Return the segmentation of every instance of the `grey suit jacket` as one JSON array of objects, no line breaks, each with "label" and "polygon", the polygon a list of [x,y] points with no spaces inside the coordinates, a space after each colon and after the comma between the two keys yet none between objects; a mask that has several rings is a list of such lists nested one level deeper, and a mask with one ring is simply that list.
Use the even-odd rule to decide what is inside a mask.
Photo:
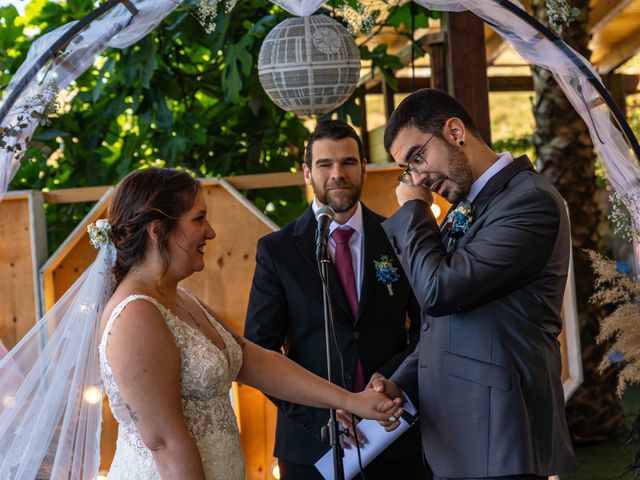
[{"label": "grey suit jacket", "polygon": [[392,377],[419,408],[424,452],[434,472],[441,477],[487,477],[523,474],[552,475],[574,470],[575,462],[564,412],[560,346],[557,338],[562,328],[560,315],[569,262],[570,236],[566,209],[560,195],[547,179],[536,173],[526,156],[516,159],[492,178],[474,201],[474,219],[469,230],[447,250],[443,245],[447,243],[426,203],[416,200],[405,203],[383,226],[410,281],[423,313],[420,343]]}]

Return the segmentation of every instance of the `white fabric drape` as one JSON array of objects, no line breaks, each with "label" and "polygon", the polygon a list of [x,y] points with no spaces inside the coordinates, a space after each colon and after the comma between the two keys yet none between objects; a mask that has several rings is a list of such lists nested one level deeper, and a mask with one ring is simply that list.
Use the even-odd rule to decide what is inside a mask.
[{"label": "white fabric drape", "polygon": [[101,248],[94,262],[54,306],[20,341],[11,351],[0,359],[0,470],[0,478],[8,480],[31,480],[37,478],[48,478],[74,480],[95,480],[100,462],[100,439],[103,392],[98,359],[99,323],[106,302],[111,296],[115,283],[112,271],[116,256],[115,247],[110,243]]},{"label": "white fabric drape", "polygon": [[[28,114],[33,111],[42,112],[44,104],[51,102],[61,90],[65,88],[92,65],[100,54],[108,47],[126,48],[145,36],[182,2],[182,0],[130,0],[139,11],[134,17],[123,4],[119,4],[100,18],[93,22],[70,42],[62,54],[54,61],[43,67],[22,92],[5,118],[0,121],[0,126],[5,127],[26,124],[20,131],[20,136],[4,138],[11,147],[31,137],[39,122]],[[6,99],[24,75],[50,47],[59,38],[73,26],[75,22],[70,22],[34,41],[25,60],[6,89]],[[19,167],[22,155],[18,152],[13,152],[0,148],[0,201],[6,192],[9,184]]]}]

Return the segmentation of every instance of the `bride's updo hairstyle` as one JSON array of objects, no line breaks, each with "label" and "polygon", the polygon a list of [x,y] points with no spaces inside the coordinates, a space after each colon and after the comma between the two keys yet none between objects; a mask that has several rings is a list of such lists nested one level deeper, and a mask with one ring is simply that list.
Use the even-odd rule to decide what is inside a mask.
[{"label": "bride's updo hairstyle", "polygon": [[117,257],[114,272],[118,283],[139,262],[144,258],[149,238],[146,229],[149,222],[158,220],[158,248],[166,269],[169,263],[168,250],[169,235],[177,223],[180,216],[192,208],[196,198],[201,189],[200,183],[184,171],[161,168],[147,168],[130,173],[117,186],[108,211],[108,218],[111,224],[111,236],[117,251]]}]

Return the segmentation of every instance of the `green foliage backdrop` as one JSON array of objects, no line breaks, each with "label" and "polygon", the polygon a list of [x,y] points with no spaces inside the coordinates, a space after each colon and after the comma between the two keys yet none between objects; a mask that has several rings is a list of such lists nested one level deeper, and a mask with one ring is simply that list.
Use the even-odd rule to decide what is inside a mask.
[{"label": "green foliage backdrop", "polygon": [[[219,12],[215,31],[208,35],[195,16],[197,0],[190,0],[177,9],[155,30],[135,45],[125,50],[108,49],[64,94],[60,107],[64,114],[54,116],[47,125],[37,130],[10,189],[52,189],[112,184],[130,171],[150,165],[186,168],[199,176],[210,177],[294,170],[301,164],[304,144],[309,132],[300,119],[275,107],[264,93],[258,81],[256,61],[262,41],[271,28],[289,15],[266,0],[241,0],[230,14]],[[93,0],[67,0],[61,3],[44,0],[30,0],[22,18],[12,5],[0,8],[0,53],[0,89],[4,89],[22,62],[33,39],[70,21],[82,18],[94,8]],[[306,206],[301,188],[287,188],[244,193],[278,223],[282,224],[298,215]],[[92,206],[85,204],[47,206],[50,251],[54,249]],[[364,41],[360,54],[384,73],[385,79],[394,87],[393,72],[402,67],[397,57],[388,54],[386,45],[371,45]],[[411,14],[409,5],[385,7],[386,14],[373,13],[372,31],[387,25],[405,37],[410,30]],[[360,112],[355,95],[335,113],[357,125],[361,123]],[[426,26],[429,17],[438,14],[418,8],[414,13],[414,28]],[[337,9],[346,4],[358,8],[356,0],[338,0],[334,5]]]}]

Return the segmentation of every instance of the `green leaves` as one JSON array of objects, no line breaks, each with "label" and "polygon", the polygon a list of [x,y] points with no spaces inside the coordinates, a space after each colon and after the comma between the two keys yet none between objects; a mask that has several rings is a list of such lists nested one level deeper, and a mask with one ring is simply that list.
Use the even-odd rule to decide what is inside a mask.
[{"label": "green leaves", "polygon": [[[162,165],[184,167],[208,177],[287,171],[302,163],[303,148],[309,132],[300,119],[275,107],[263,91],[257,76],[257,58],[263,40],[271,29],[289,15],[265,0],[246,0],[238,3],[230,15],[220,11],[215,32],[207,35],[194,16],[193,6],[197,0],[190,0],[178,8],[148,36],[126,50],[108,50],[65,92],[70,100],[65,106],[69,112],[52,119],[50,126],[38,128],[11,188],[61,188],[114,184],[128,172],[147,165]],[[0,51],[8,53],[0,55],[0,89],[10,81],[11,75],[20,66],[33,39],[25,35],[25,28],[48,32],[70,21],[80,19],[95,8],[93,0],[69,0],[62,2],[31,0],[27,6],[25,19],[21,19],[13,6],[0,8]],[[281,225],[298,215],[306,206],[302,188],[287,188],[244,192]],[[91,205],[50,206],[47,211],[50,223],[55,221],[55,231],[51,232],[50,247],[54,249]],[[369,51],[367,43],[361,49],[362,58],[371,60],[373,66],[380,68],[388,83],[395,89],[394,72],[402,67],[397,57],[388,53],[386,45],[379,45]],[[411,19],[408,5],[390,7],[385,25],[406,34]],[[360,125],[361,110],[356,94],[337,111],[338,116]],[[415,28],[423,27],[432,13],[415,6]],[[357,6],[357,0],[348,0],[352,6]]]},{"label": "green leaves", "polygon": [[398,86],[398,82],[393,73],[403,67],[403,66],[399,59],[396,55],[389,55],[387,52],[387,44],[378,44],[373,50],[369,51],[365,45],[360,47],[361,58],[364,60],[371,60],[372,68],[378,68],[384,77],[384,78],[387,83],[393,90],[397,90]]}]

